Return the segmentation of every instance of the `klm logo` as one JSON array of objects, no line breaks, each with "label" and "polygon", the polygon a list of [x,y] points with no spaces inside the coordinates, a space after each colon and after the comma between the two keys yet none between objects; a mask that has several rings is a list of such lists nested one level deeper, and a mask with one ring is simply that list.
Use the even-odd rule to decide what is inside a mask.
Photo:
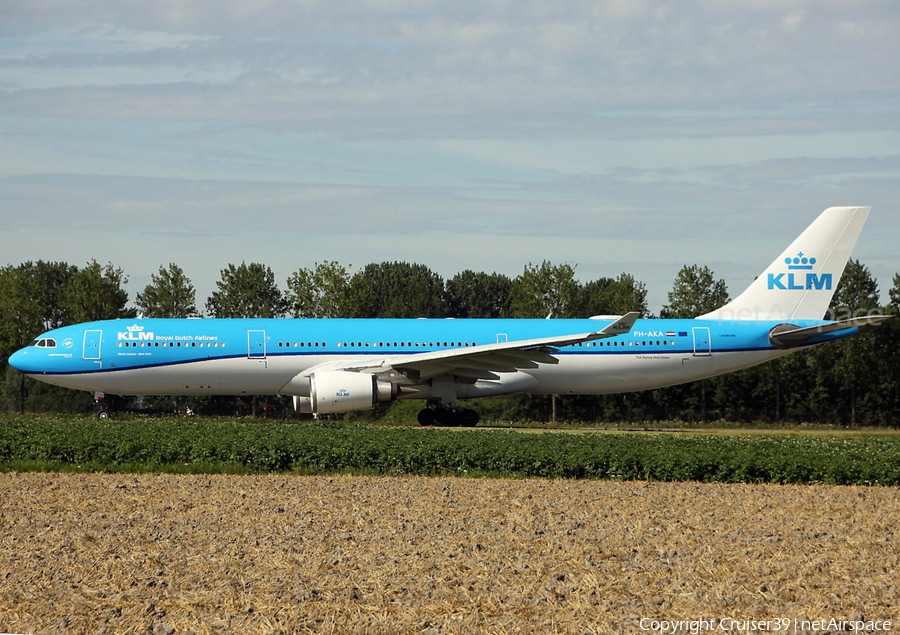
[{"label": "klm logo", "polygon": [[[769,273],[767,277],[767,289],[772,290],[832,290],[833,278],[831,273],[816,274],[811,272],[816,262],[816,258],[805,256],[801,251],[796,257],[784,259],[789,272],[775,274]],[[806,270],[808,273],[799,273]]]},{"label": "klm logo", "polygon": [[118,332],[118,341],[152,341],[154,337],[154,332],[144,332],[144,327],[139,325],[127,326],[127,332]]},{"label": "klm logo", "polygon": [[346,389],[338,389],[336,393],[336,397],[349,397],[350,395],[349,391]]}]

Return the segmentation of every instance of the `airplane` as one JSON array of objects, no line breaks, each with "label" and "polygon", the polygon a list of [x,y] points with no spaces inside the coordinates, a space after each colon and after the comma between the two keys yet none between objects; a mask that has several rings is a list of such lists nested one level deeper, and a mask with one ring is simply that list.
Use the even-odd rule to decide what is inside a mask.
[{"label": "airplane", "polygon": [[396,400],[418,399],[427,402],[417,417],[420,424],[476,426],[479,417],[474,409],[458,407],[458,400],[514,394],[602,394],[645,390],[689,382],[746,368],[813,346],[855,334],[860,326],[876,323],[887,316],[868,316],[826,321],[829,304],[869,212],[869,207],[829,207],[758,276],[742,294],[721,308],[693,319],[641,319],[638,313],[577,319],[121,319],[67,326],[44,333],[8,359],[12,367],[42,382],[95,393],[101,419],[110,416],[103,402],[104,395],[280,395],[292,397],[296,411],[315,414],[359,411]]}]

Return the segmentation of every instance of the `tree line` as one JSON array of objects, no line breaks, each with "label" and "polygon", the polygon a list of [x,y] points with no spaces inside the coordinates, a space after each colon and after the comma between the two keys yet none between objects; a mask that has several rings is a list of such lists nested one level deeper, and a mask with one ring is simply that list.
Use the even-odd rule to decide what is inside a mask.
[{"label": "tree line", "polygon": [[[93,261],[81,268],[66,263],[38,261],[0,267],[0,370],[3,380],[0,405],[12,411],[82,411],[90,408],[91,395],[34,382],[8,366],[6,358],[43,331],[70,324],[103,319],[143,317],[151,318],[205,316],[216,318],[571,318],[622,314],[634,310],[649,318],[646,285],[627,273],[581,282],[575,278],[575,264],[529,263],[518,277],[467,270],[445,279],[424,265],[404,262],[371,263],[354,273],[338,262],[326,261],[290,274],[282,290],[270,268],[260,263],[229,264],[221,272],[215,288],[200,310],[192,282],[177,264],[163,265],[130,306],[123,269]],[[900,419],[900,372],[895,362],[900,344],[900,320],[891,320],[851,338],[797,353],[744,371],[685,385],[629,394],[561,397],[555,404],[548,396],[515,396],[478,402],[483,419],[548,420],[551,416],[574,421],[614,422],[666,420],[712,420],[840,423],[850,425],[895,425]],[[686,264],[679,272],[659,317],[688,318],[716,309],[730,300],[726,284],[707,267]],[[894,275],[887,305],[880,306],[878,285],[866,266],[851,258],[830,306],[836,315],[882,312],[900,314],[900,273]],[[199,398],[143,400],[165,411],[187,403],[226,414],[257,409],[246,398]],[[271,406],[283,415],[288,401],[274,399]],[[384,407],[369,416],[384,415]]]}]

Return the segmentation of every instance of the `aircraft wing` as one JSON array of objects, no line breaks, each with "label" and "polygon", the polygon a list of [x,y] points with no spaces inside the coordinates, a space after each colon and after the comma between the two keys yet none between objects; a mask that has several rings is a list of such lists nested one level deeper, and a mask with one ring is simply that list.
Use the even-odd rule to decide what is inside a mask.
[{"label": "aircraft wing", "polygon": [[514,341],[389,357],[371,365],[343,366],[344,370],[375,373],[382,375],[393,369],[411,383],[417,383],[439,375],[449,374],[470,379],[499,379],[498,373],[514,372],[521,369],[534,369],[541,363],[558,364],[558,359],[552,355],[561,347],[629,333],[639,316],[638,312],[631,312],[595,332]]}]

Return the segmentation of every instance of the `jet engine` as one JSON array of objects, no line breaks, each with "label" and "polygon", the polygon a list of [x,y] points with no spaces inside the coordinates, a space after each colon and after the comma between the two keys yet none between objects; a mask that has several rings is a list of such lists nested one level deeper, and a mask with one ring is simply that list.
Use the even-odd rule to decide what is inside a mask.
[{"label": "jet engine", "polygon": [[398,397],[398,385],[387,382],[379,381],[374,375],[363,373],[344,371],[320,371],[309,376],[310,397],[294,396],[295,409],[301,412],[314,413],[339,413],[373,408],[376,403],[389,402]]}]

